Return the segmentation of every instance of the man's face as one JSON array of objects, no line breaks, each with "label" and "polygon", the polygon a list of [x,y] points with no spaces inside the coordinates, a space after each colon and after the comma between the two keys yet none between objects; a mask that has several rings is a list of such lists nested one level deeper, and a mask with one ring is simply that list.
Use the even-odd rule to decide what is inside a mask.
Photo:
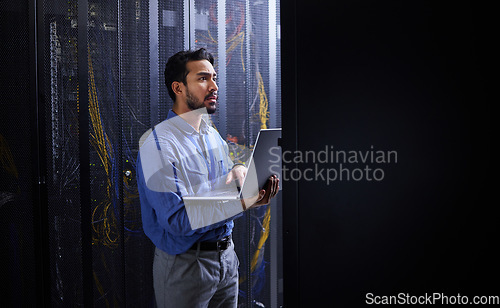
[{"label": "man's face", "polygon": [[207,113],[212,114],[216,111],[217,93],[218,88],[216,82],[216,73],[211,63],[206,60],[199,60],[197,61],[190,61],[185,65],[189,72],[186,78],[186,84],[185,89],[187,106],[190,110],[194,110],[205,107],[207,108]]}]

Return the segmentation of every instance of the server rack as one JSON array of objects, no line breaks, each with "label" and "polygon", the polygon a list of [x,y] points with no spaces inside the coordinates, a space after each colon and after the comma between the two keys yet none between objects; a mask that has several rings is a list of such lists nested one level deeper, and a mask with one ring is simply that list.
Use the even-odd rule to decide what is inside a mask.
[{"label": "server rack", "polygon": [[[163,120],[172,104],[164,85],[163,68],[167,58],[178,50],[205,47],[214,54],[219,75],[220,103],[219,112],[211,119],[222,136],[227,138],[234,160],[244,161],[255,140],[258,130],[263,127],[281,127],[279,72],[279,5],[278,1],[220,0],[142,1],[33,0],[21,2],[2,1],[2,14],[6,16],[15,11],[25,25],[17,30],[30,37],[29,44],[14,51],[26,49],[26,54],[19,53],[14,63],[22,63],[21,57],[31,58],[17,80],[29,77],[27,96],[14,98],[19,104],[18,110],[5,99],[5,105],[14,116],[24,113],[23,108],[32,112],[21,129],[0,131],[11,150],[11,161],[18,169],[18,179],[2,183],[2,211],[10,210],[11,228],[4,233],[4,239],[12,244],[1,259],[11,278],[17,273],[21,275],[7,291],[6,303],[48,306],[84,306],[155,307],[151,275],[153,245],[142,231],[139,200],[135,180],[135,167],[139,138],[147,129]],[[281,237],[281,202],[279,197],[271,206],[247,212],[236,224],[234,235],[240,262],[240,307],[279,307],[282,301]],[[22,135],[31,136],[30,142],[17,143]],[[23,265],[16,259],[16,254],[22,254]],[[22,223],[16,222],[15,215],[24,217]],[[17,203],[28,206],[28,210],[13,205]],[[2,48],[10,57],[14,50]],[[37,249],[28,252],[32,244]]]}]

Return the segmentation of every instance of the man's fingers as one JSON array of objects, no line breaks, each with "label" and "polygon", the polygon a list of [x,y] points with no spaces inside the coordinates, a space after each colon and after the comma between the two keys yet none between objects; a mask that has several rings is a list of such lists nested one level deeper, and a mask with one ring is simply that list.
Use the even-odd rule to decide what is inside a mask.
[{"label": "man's fingers", "polygon": [[278,185],[279,181],[278,177],[274,175],[270,177],[266,186],[266,190],[268,190],[270,194],[269,195],[270,198],[272,198],[277,194],[278,190]]},{"label": "man's fingers", "polygon": [[273,192],[271,196],[271,197],[275,197],[277,194],[279,190],[279,178],[275,176],[275,179],[273,187]]},{"label": "man's fingers", "polygon": [[253,205],[255,206],[259,206],[269,204],[272,198],[278,193],[279,189],[279,180],[277,176],[274,175],[269,178],[267,182],[266,181],[265,189],[261,189],[258,194],[257,199]]},{"label": "man's fingers", "polygon": [[238,185],[241,186],[243,183],[244,179],[244,175],[240,174],[237,174],[236,176],[238,181]]},{"label": "man's fingers", "polygon": [[229,172],[227,177],[226,180],[226,184],[229,184],[233,179],[233,172]]},{"label": "man's fingers", "polygon": [[226,179],[226,184],[228,184],[235,180],[239,180],[238,181],[237,185],[242,185],[246,175],[247,171],[246,167],[238,166],[236,167],[230,171]]},{"label": "man's fingers", "polygon": [[259,201],[263,199],[264,198],[266,194],[266,190],[262,189],[261,191],[260,189],[259,196]]},{"label": "man's fingers", "polygon": [[255,202],[260,204],[263,203],[266,199],[267,196],[268,198],[269,192],[270,191],[267,186],[266,189],[261,189],[259,192],[259,196],[257,201]]},{"label": "man's fingers", "polygon": [[266,195],[267,199],[266,202],[270,202],[270,198],[274,197],[277,193],[277,184],[278,180],[276,176],[274,175],[270,177],[267,182],[266,189],[267,194]]}]

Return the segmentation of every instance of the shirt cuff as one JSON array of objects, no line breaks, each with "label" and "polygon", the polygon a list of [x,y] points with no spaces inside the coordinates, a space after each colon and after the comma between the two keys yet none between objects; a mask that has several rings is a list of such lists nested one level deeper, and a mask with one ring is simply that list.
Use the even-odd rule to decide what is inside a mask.
[{"label": "shirt cuff", "polygon": [[232,168],[233,170],[236,166],[240,165],[246,167],[245,164],[241,163],[234,163]]}]

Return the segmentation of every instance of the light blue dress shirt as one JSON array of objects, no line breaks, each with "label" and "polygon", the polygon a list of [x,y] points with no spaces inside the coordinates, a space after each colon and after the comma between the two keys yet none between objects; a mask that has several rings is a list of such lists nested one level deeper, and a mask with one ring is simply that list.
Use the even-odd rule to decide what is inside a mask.
[{"label": "light blue dress shirt", "polygon": [[216,241],[230,234],[234,226],[233,219],[242,215],[241,213],[219,222],[200,228],[192,229],[182,196],[202,193],[224,184],[226,176],[233,166],[226,143],[215,129],[207,123],[207,118],[202,119],[199,132],[170,109],[167,120],[157,125],[141,142],[137,163],[137,182],[140,198],[142,219],[144,232],[158,248],[170,254],[178,254],[186,252],[193,244],[199,241]]}]

